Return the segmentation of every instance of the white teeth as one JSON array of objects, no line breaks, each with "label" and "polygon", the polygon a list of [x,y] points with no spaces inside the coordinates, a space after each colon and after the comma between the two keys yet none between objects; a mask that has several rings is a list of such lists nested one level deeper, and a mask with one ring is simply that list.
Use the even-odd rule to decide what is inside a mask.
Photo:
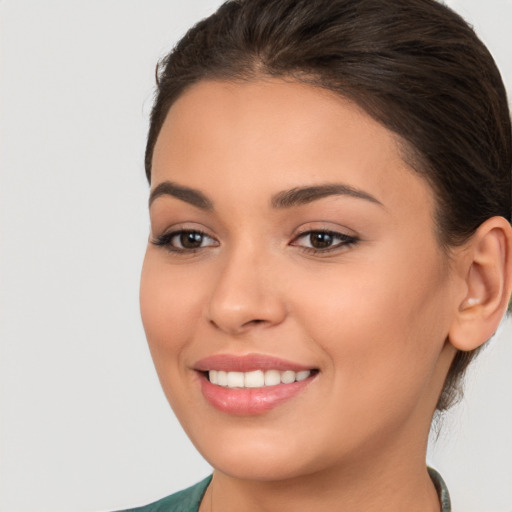
[{"label": "white teeth", "polygon": [[247,372],[229,372],[218,370],[210,370],[208,373],[210,382],[223,387],[236,388],[258,388],[266,386],[274,386],[280,384],[288,384],[301,381],[306,379],[311,375],[311,371],[308,370],[296,372],[289,370],[285,371],[271,370],[264,371],[258,370]]},{"label": "white teeth", "polygon": [[255,388],[264,386],[264,373],[260,370],[245,373],[244,382],[245,387],[251,388]]},{"label": "white teeth", "polygon": [[280,376],[280,372],[277,370],[269,370],[265,372],[265,378],[264,382],[265,386],[269,386],[276,385],[281,383]]},{"label": "white teeth", "polygon": [[311,372],[308,370],[304,371],[297,372],[295,379],[296,381],[300,381],[304,380],[309,377],[309,376]]},{"label": "white teeth", "polygon": [[285,384],[289,384],[295,381],[295,375],[296,375],[294,371],[283,371],[281,374],[281,382]]},{"label": "white teeth", "polygon": [[217,372],[217,384],[224,387],[228,385],[227,374],[227,372],[218,370],[220,371]]},{"label": "white teeth", "polygon": [[227,372],[227,387],[234,388],[244,387],[244,373],[242,372]]}]

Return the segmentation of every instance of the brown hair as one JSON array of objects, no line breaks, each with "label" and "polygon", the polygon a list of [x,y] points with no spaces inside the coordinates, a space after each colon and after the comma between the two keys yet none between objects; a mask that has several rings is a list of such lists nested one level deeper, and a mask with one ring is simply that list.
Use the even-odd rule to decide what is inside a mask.
[{"label": "brown hair", "polygon": [[[512,140],[510,118],[504,86],[493,58],[471,28],[459,15],[435,0],[232,0],[224,3],[216,12],[193,27],[161,62],[157,72],[157,94],[151,115],[145,161],[146,174],[150,181],[153,148],[170,106],[191,85],[205,79],[249,80],[264,76],[282,77],[326,88],[352,100],[383,125],[398,135],[403,142],[403,158],[430,183],[437,196],[436,220],[440,244],[446,248],[463,243],[472,235],[480,224],[492,216],[503,216],[510,221],[511,199]],[[460,396],[460,379],[476,352],[459,352],[455,356],[437,406],[438,411],[446,409]]]}]

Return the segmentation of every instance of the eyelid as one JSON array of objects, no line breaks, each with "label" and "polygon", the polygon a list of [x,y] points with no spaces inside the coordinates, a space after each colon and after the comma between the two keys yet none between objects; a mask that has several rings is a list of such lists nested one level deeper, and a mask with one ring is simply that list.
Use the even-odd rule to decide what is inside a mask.
[{"label": "eyelid", "polygon": [[159,223],[155,226],[152,224],[150,232],[153,239],[155,239],[169,234],[183,231],[200,233],[211,238],[216,239],[212,229],[201,222],[189,221],[182,222],[170,223]]},{"label": "eyelid", "polygon": [[[151,235],[150,242],[155,245],[166,249],[171,252],[180,254],[188,254],[203,250],[212,247],[216,247],[220,245],[220,243],[215,236],[207,232],[204,228],[191,225],[179,224],[181,225],[172,226],[165,230],[159,235]],[[210,243],[193,248],[180,247],[172,245],[172,240],[184,233],[191,233],[198,234],[205,238],[209,239],[214,243]]]},{"label": "eyelid", "polygon": [[[359,242],[360,238],[356,235],[349,234],[339,229],[328,228],[324,226],[315,227],[309,226],[305,229],[301,229],[298,233],[296,233],[289,245],[301,248],[303,251],[316,254],[325,254],[331,252],[339,251],[347,248]],[[323,248],[307,247],[297,242],[315,233],[326,234],[338,239],[339,241],[328,247]]]}]

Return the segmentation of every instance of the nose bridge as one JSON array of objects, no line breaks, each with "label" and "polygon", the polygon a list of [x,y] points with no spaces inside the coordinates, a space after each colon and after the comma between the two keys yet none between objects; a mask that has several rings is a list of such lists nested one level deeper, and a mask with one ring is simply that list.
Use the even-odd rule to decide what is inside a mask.
[{"label": "nose bridge", "polygon": [[226,250],[223,263],[221,267],[209,300],[207,315],[209,320],[218,328],[232,334],[238,334],[258,324],[274,325],[280,323],[286,314],[283,299],[280,295],[272,261],[272,254],[253,241],[238,244],[230,250]]}]

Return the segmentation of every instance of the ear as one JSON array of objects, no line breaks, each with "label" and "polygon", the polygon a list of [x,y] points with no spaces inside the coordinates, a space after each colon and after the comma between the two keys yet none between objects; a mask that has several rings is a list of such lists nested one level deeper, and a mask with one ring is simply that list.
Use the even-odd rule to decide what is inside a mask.
[{"label": "ear", "polygon": [[466,293],[459,306],[449,333],[449,341],[457,350],[468,351],[476,349],[487,341],[495,332],[507,309],[512,287],[512,229],[508,221],[502,217],[493,217],[484,222],[467,243],[463,252]]}]

